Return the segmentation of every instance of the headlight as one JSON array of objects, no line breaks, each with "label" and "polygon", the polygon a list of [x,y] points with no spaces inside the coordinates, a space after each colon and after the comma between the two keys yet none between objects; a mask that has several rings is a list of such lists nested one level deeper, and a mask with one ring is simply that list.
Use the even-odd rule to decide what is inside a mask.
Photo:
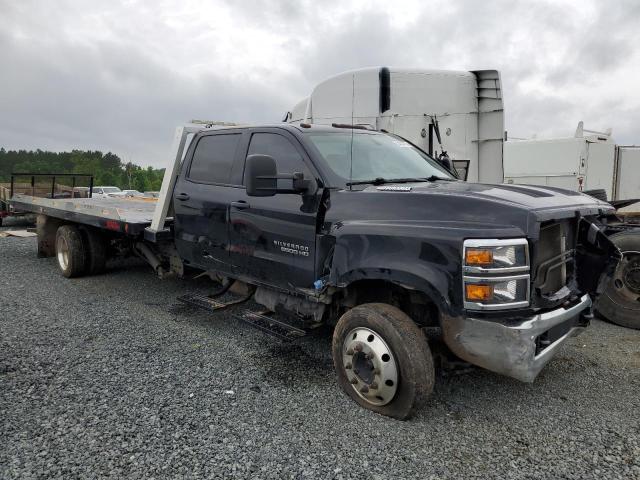
[{"label": "headlight", "polygon": [[[474,239],[464,241],[463,254],[463,287],[464,305],[465,309],[486,310],[493,310],[525,307],[529,305],[530,280],[528,243],[526,239],[508,239],[504,240],[492,239],[482,240]],[[505,276],[506,272],[512,275]]]},{"label": "headlight", "polygon": [[526,239],[511,239],[503,240],[491,239],[485,240],[471,239],[464,242],[464,272],[481,273],[498,272],[503,273],[521,271],[527,271],[529,267],[528,243]]}]

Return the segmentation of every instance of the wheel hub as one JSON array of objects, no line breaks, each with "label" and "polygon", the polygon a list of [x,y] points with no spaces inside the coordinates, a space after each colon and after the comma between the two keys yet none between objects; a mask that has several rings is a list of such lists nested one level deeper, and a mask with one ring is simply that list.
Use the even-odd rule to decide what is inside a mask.
[{"label": "wheel hub", "polygon": [[68,266],[69,262],[69,249],[65,238],[61,236],[57,240],[56,250],[58,263],[62,270],[66,270]]},{"label": "wheel hub", "polygon": [[397,365],[393,353],[381,336],[369,328],[360,327],[348,332],[343,345],[343,365],[348,379],[356,393],[363,399],[373,405],[381,406],[387,404],[393,400],[397,390],[399,378]]},{"label": "wheel hub", "polygon": [[640,299],[640,252],[628,252],[623,252],[623,259],[615,273],[614,278],[614,286],[620,294],[632,300]]}]

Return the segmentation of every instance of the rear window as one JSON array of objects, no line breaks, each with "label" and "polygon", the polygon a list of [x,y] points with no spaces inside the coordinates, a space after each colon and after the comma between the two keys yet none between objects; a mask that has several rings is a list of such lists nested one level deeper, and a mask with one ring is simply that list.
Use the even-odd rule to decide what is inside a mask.
[{"label": "rear window", "polygon": [[235,153],[241,137],[241,134],[219,134],[204,136],[199,140],[194,153],[188,176],[190,180],[203,183],[217,183],[228,184],[230,181],[231,171],[235,157]]}]

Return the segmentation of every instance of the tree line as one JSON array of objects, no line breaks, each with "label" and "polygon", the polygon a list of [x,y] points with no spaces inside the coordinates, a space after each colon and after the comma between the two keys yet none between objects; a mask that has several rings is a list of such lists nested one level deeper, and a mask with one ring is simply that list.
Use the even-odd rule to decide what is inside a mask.
[{"label": "tree line", "polygon": [[[64,173],[89,174],[94,176],[94,185],[116,186],[122,189],[133,189],[141,191],[156,191],[160,190],[165,169],[155,169],[151,166],[144,168],[130,162],[124,162],[116,155],[110,152],[75,150],[68,152],[54,152],[39,150],[6,150],[0,147],[0,182],[9,182],[12,173]],[[79,181],[77,185],[84,185]],[[23,178],[16,181],[25,181]]]}]

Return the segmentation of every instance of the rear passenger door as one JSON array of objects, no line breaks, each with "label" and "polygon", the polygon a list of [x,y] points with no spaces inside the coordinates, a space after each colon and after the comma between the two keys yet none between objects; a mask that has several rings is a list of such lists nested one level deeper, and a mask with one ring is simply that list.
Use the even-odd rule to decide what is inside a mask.
[{"label": "rear passenger door", "polygon": [[242,132],[235,130],[224,130],[207,133],[194,138],[195,146],[190,148],[190,154],[185,161],[174,191],[174,223],[176,247],[182,258],[188,263],[205,270],[212,270],[231,273],[229,258],[228,208],[231,201],[236,199],[243,186],[233,184],[232,177],[233,167],[238,155],[242,137]]},{"label": "rear passenger door", "polygon": [[[320,189],[312,195],[279,193],[271,197],[249,197],[244,188],[235,192],[237,196],[231,204],[230,213],[230,247],[232,262],[239,272],[265,283],[292,290],[296,288],[312,288],[315,280],[315,249],[316,219],[321,193]],[[294,172],[303,172],[306,178],[317,178],[317,174],[309,161],[305,151],[295,137],[285,130],[273,128],[253,131],[243,157],[253,154],[267,154],[275,159],[279,174],[290,174]]]}]

